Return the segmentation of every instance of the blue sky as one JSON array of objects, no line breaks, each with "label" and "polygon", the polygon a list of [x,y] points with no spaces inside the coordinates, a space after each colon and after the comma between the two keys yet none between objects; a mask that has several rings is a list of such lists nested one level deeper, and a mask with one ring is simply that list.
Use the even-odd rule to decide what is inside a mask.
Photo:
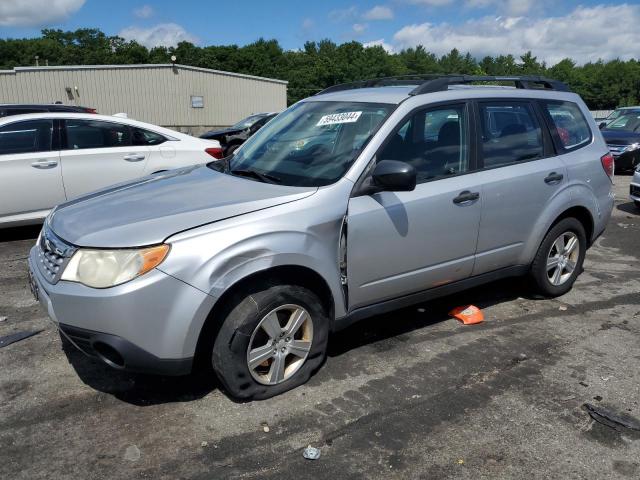
[{"label": "blue sky", "polygon": [[478,56],[530,50],[541,58],[553,63],[568,55],[581,62],[603,58],[640,58],[640,6],[638,2],[628,3],[599,0],[566,1],[538,0],[391,0],[387,1],[329,0],[312,2],[296,0],[253,1],[217,1],[169,0],[147,1],[111,0],[0,0],[0,38],[37,36],[41,28],[72,29],[95,26],[110,35],[118,34],[150,46],[188,40],[201,45],[250,43],[260,37],[275,38],[287,49],[300,48],[306,40],[329,38],[339,43],[353,39],[368,44],[379,44],[392,51],[420,44],[439,55],[455,47]]}]

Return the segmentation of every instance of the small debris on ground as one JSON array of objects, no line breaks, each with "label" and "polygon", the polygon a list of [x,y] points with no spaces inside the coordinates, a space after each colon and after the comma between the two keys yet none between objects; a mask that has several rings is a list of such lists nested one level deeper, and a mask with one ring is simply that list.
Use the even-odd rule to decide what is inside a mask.
[{"label": "small debris on ground", "polygon": [[561,311],[566,311],[568,308],[567,307],[563,305],[564,306],[560,306],[559,309]]},{"label": "small debris on ground", "polygon": [[626,429],[632,430],[640,432],[640,420],[625,414],[619,414],[603,407],[597,406],[588,403],[584,403],[583,407],[591,417],[597,422],[619,431]]},{"label": "small debris on ground", "polygon": [[1,337],[0,338],[0,348],[5,347],[11,344],[25,339],[38,334],[44,330],[37,330],[35,331],[24,331],[15,333]]},{"label": "small debris on ground", "polygon": [[463,465],[464,464],[464,460],[462,459],[458,459],[457,463],[460,465]]},{"label": "small debris on ground", "polygon": [[597,395],[593,397],[593,399],[599,402],[603,399],[603,397],[599,395]]},{"label": "small debris on ground", "polygon": [[201,447],[205,448],[206,447],[208,446],[208,442],[206,441],[202,441],[201,443]]},{"label": "small debris on ground", "polygon": [[261,425],[265,433],[269,433],[270,429],[267,423],[266,422],[262,422]]},{"label": "small debris on ground", "polygon": [[317,460],[320,456],[321,454],[320,449],[311,446],[311,445],[307,445],[309,446],[305,448],[303,452],[303,456],[305,459],[312,460]]},{"label": "small debris on ground", "polygon": [[580,381],[579,384],[580,385],[584,387],[589,387],[589,384],[586,383],[582,381]]},{"label": "small debris on ground", "polygon": [[6,316],[0,316],[0,322],[3,322],[7,320],[9,318]]},{"label": "small debris on ground", "polygon": [[125,452],[124,459],[130,461],[136,461],[140,459],[141,454],[139,449],[136,445],[132,445],[128,447],[127,448]]}]

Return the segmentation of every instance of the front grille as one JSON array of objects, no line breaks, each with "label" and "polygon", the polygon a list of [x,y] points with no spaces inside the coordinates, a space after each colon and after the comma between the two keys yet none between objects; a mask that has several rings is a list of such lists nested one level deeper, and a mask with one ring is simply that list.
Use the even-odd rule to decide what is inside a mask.
[{"label": "front grille", "polygon": [[608,147],[613,156],[617,157],[618,156],[622,154],[628,146],[629,145],[627,145],[608,144]]},{"label": "front grille", "polygon": [[75,251],[75,247],[69,244],[55,235],[45,223],[41,234],[37,250],[38,258],[38,266],[40,271],[48,282],[54,284],[58,282],[68,262]]}]

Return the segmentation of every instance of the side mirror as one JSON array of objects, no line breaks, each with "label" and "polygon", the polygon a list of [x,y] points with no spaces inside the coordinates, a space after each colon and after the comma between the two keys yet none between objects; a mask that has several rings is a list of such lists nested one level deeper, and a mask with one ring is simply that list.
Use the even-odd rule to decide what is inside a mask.
[{"label": "side mirror", "polygon": [[599,129],[602,129],[606,127],[607,123],[608,122],[601,122],[599,125]]},{"label": "side mirror", "polygon": [[381,160],[375,167],[372,173],[371,179],[372,187],[379,191],[411,191],[415,189],[416,183],[416,171],[413,166],[404,162],[393,160]]}]

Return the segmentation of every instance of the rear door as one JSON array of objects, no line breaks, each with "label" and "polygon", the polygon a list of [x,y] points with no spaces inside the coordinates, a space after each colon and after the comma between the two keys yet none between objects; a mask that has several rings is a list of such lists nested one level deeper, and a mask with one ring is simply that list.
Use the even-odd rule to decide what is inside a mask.
[{"label": "rear door", "polygon": [[479,126],[477,138],[482,181],[482,219],[480,225],[476,258],[473,274],[475,275],[523,263],[522,255],[525,242],[530,238],[538,219],[554,196],[561,194],[567,182],[566,168],[560,158],[555,155],[551,139],[540,112],[534,103],[524,99],[477,101],[477,117]]},{"label": "rear door", "polygon": [[37,212],[43,212],[66,200],[63,186],[58,152],[54,135],[54,121],[50,119],[31,120],[11,122],[0,127],[0,219],[15,215],[38,216]]},{"label": "rear door", "polygon": [[149,154],[149,147],[144,145],[132,145],[132,129],[127,125],[122,123],[99,120],[79,119],[65,119],[63,123],[63,148],[61,155],[62,173],[67,196],[70,200],[86,193],[106,187],[113,184],[137,178],[143,175],[145,167]]}]

